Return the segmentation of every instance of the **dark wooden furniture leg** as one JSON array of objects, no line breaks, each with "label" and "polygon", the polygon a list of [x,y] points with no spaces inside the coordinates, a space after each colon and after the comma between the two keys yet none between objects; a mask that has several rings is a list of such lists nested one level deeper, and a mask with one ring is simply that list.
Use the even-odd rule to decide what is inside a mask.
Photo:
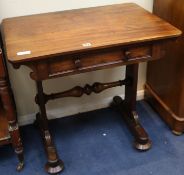
[{"label": "dark wooden furniture leg", "polygon": [[42,82],[43,81],[36,81],[38,94],[37,95],[37,102],[39,106],[40,110],[40,112],[41,113],[37,114],[37,121],[39,124],[41,132],[43,136],[44,143],[45,149],[47,155],[48,161],[45,166],[46,171],[51,174],[55,174],[60,172],[63,170],[64,166],[63,162],[59,159],[57,152],[52,139],[49,129],[48,125],[48,121],[46,111],[44,97]]},{"label": "dark wooden furniture leg", "polygon": [[10,125],[9,129],[11,137],[13,147],[14,147],[16,155],[17,154],[19,162],[16,169],[18,170],[16,171],[21,171],[23,169],[24,165],[24,161],[23,148],[22,143],[20,139],[20,135],[19,133],[17,121],[15,121],[11,123],[9,121],[9,127]]},{"label": "dark wooden furniture leg", "polygon": [[13,106],[14,106],[13,101],[13,95],[11,94],[11,90],[8,85],[8,81],[5,79],[0,79],[0,94],[1,100],[3,104],[3,109],[4,107],[5,114],[7,118],[9,127],[8,129],[10,134],[11,142],[15,151],[15,152],[17,155],[19,160],[19,164],[17,166],[17,171],[21,171],[22,170],[24,166],[24,162],[23,149],[22,142],[20,138],[19,129],[16,117],[15,116],[15,110]]},{"label": "dark wooden furniture leg", "polygon": [[134,64],[126,66],[126,79],[130,82],[125,85],[125,98],[123,101],[121,97],[117,96],[113,98],[113,102],[114,104],[121,113],[129,128],[131,132],[135,138],[135,144],[134,142],[135,147],[139,150],[148,150],[151,146],[151,142],[146,132],[139,122],[138,113],[137,115],[136,108],[136,99],[137,89],[138,71],[138,64]]}]

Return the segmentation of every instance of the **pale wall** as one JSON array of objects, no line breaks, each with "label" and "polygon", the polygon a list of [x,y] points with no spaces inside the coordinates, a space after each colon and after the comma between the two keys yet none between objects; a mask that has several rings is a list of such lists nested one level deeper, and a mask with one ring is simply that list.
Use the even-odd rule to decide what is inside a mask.
[{"label": "pale wall", "polygon": [[[126,2],[134,2],[140,5],[151,12],[154,0],[66,0],[68,1],[60,0],[0,0],[0,21],[4,18],[45,12],[58,11],[69,9],[104,5],[109,4],[121,3]],[[31,114],[35,113],[38,109],[34,102],[34,98],[36,91],[35,85],[33,81],[29,78],[29,74],[30,70],[23,66],[18,70],[14,70],[10,64],[9,69],[11,82],[16,102],[19,119],[20,122],[25,123],[29,123],[30,118],[25,118],[26,115],[33,117]],[[107,90],[98,95],[85,96],[85,95],[81,98],[67,98],[54,101],[48,103],[48,108],[49,114],[62,116],[63,115],[67,115],[75,113],[82,111],[91,110],[101,107],[106,106],[111,97],[115,95],[119,94],[123,95],[124,92],[122,88],[118,87],[108,90]],[[109,81],[122,79],[124,76],[124,67],[117,68],[83,74],[56,79],[51,80],[44,82],[46,92],[55,92],[68,89],[74,86],[79,85],[83,86],[87,83],[91,84],[96,81],[103,82],[109,82]],[[139,80],[138,89],[142,91],[144,82],[145,82],[146,64],[141,64],[139,71]]]}]

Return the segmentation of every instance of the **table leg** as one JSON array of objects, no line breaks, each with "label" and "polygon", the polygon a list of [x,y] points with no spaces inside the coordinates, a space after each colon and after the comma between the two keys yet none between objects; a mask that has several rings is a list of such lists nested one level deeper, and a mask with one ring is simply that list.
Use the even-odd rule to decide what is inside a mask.
[{"label": "table leg", "polygon": [[9,131],[11,138],[11,142],[16,154],[17,154],[19,162],[17,166],[17,171],[21,171],[22,170],[24,166],[24,162],[23,149],[22,142],[20,136],[18,122],[17,124],[16,112],[14,106],[13,95],[10,87],[9,86],[8,81],[5,79],[0,79],[0,97],[3,104],[3,107],[5,111],[5,115],[7,118],[9,126]]},{"label": "table leg", "polygon": [[11,139],[15,152],[17,155],[19,162],[16,169],[18,170],[16,171],[21,171],[23,169],[24,165],[24,161],[23,148],[22,143],[20,137],[19,130],[17,122],[9,122],[9,130],[11,137]]},{"label": "table leg", "polygon": [[125,98],[123,101],[120,96],[119,98],[118,96],[114,97],[113,102],[117,108],[121,113],[129,128],[131,132],[135,138],[135,141],[134,146],[139,150],[148,150],[151,146],[151,142],[148,135],[144,129],[140,124],[138,115],[136,111],[136,99],[137,91],[138,71],[138,64],[134,64],[126,66],[126,79],[131,80],[125,86]]},{"label": "table leg", "polygon": [[37,92],[38,90],[37,101],[40,109],[40,113],[38,114],[37,115],[37,121],[39,124],[40,129],[43,137],[45,149],[47,156],[48,161],[45,166],[46,171],[51,174],[55,174],[60,172],[63,170],[64,166],[63,162],[59,159],[56,149],[54,145],[52,137],[50,133],[48,125],[48,121],[46,111],[44,97],[42,82],[43,81],[38,81],[36,82],[37,86]]}]

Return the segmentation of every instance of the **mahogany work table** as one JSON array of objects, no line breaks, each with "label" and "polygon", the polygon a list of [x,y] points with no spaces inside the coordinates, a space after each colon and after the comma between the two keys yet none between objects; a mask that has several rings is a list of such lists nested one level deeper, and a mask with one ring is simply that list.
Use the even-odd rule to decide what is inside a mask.
[{"label": "mahogany work table", "polygon": [[[3,20],[2,27],[3,40],[7,58],[10,63],[17,69],[22,65],[27,66],[32,69],[30,76],[36,82],[37,88],[36,103],[39,105],[40,111],[37,115],[37,120],[41,129],[48,160],[45,167],[47,172],[52,174],[57,173],[63,170],[63,163],[59,157],[55,148],[52,137],[49,130],[45,104],[50,100],[66,97],[79,97],[85,94],[89,95],[93,92],[98,93],[104,90],[112,87],[125,85],[125,99],[123,100],[119,97],[114,97],[113,101],[118,110],[122,112],[123,116],[135,138],[135,148],[142,150],[146,150],[150,148],[151,142],[146,132],[139,122],[138,116],[136,112],[136,99],[138,72],[138,63],[145,61],[149,61],[158,59],[162,57],[164,53],[164,43],[169,42],[177,38],[181,33],[180,31],[168,23],[153,15],[137,5],[132,3],[121,4],[58,12],[19,17],[11,18]],[[42,81],[48,79],[91,71],[118,66],[126,65],[126,75],[124,80],[107,83],[94,83],[92,86],[87,84],[84,88],[77,86],[67,91],[53,94],[45,94],[43,91]]]}]

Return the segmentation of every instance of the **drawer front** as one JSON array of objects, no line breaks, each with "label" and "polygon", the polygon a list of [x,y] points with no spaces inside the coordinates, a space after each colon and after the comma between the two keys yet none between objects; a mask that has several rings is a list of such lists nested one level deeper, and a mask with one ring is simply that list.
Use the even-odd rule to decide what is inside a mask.
[{"label": "drawer front", "polygon": [[83,54],[77,55],[67,56],[60,58],[57,59],[49,65],[49,77],[59,76],[60,75],[73,74],[73,73],[89,71],[94,70],[111,67],[119,65],[128,64],[127,62],[136,62],[145,61],[149,59],[152,59],[152,47],[150,46],[140,46],[142,47],[128,48],[128,47],[124,49],[118,49],[96,52],[88,54]]},{"label": "drawer front", "polygon": [[69,55],[51,58],[46,61],[42,62],[36,66],[36,74],[32,74],[32,78],[35,79],[40,79],[44,80],[45,79],[52,78],[60,76],[63,76],[85,72],[101,69],[113,67],[117,66],[130,64],[157,59],[160,57],[160,45],[150,44],[149,45],[143,46],[138,45],[140,46],[127,47],[111,49],[103,49],[98,51],[86,53]]},{"label": "drawer front", "polygon": [[129,48],[125,49],[124,53],[125,57],[126,60],[129,61],[139,61],[147,59],[148,60],[152,58],[152,48],[150,47],[137,47],[139,48],[135,47],[137,48]]},{"label": "drawer front", "polygon": [[115,64],[122,63],[123,57],[123,52],[121,51],[114,51],[108,52],[106,51],[102,53],[83,54],[78,55],[68,56],[62,58],[60,58],[64,60],[60,61],[57,60],[51,64],[50,63],[49,69],[50,75],[51,77],[57,74],[65,74],[75,72],[77,71],[94,70],[100,67],[109,66]]}]

